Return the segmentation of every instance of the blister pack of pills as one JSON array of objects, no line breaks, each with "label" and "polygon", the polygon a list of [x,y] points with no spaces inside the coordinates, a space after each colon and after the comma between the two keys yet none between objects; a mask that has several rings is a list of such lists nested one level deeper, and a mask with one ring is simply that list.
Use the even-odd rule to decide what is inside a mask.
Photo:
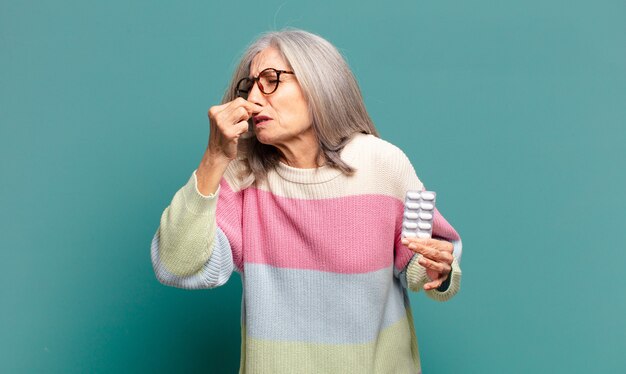
[{"label": "blister pack of pills", "polygon": [[407,191],[405,199],[404,210],[404,214],[402,228],[402,237],[409,237],[430,238],[432,234],[432,230],[434,215],[436,193],[432,191]]}]

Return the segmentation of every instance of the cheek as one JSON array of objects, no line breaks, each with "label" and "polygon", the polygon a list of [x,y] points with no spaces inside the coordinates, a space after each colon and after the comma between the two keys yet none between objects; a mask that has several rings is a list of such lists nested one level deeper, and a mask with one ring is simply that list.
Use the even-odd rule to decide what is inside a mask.
[{"label": "cheek", "polygon": [[301,122],[305,125],[311,124],[310,117],[306,100],[302,97],[300,97],[292,103],[293,107],[293,115],[297,118],[299,122]]},{"label": "cheek", "polygon": [[278,117],[280,120],[288,123],[298,122],[296,123],[310,122],[310,116],[308,111],[308,107],[305,101],[299,99],[297,100],[292,99],[288,100],[281,100],[281,103],[277,102],[272,104],[274,107]]},{"label": "cheek", "polygon": [[297,127],[308,127],[311,123],[311,117],[308,110],[308,105],[301,90],[293,89],[294,90],[285,91],[283,95],[273,97],[270,103],[276,113],[277,117],[283,126],[291,124],[293,125],[298,124]]}]

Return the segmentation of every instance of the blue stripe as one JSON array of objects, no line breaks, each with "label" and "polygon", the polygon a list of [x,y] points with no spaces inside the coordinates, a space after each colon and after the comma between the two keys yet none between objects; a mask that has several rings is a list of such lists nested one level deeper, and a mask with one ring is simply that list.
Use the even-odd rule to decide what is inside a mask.
[{"label": "blue stripe", "polygon": [[406,317],[405,303],[408,298],[398,279],[393,276],[393,266],[369,273],[349,274],[333,273],[311,270],[278,268],[261,264],[245,263],[244,293],[247,318],[246,323],[247,334],[252,337],[269,340],[351,344],[369,342],[377,338],[382,329]]}]

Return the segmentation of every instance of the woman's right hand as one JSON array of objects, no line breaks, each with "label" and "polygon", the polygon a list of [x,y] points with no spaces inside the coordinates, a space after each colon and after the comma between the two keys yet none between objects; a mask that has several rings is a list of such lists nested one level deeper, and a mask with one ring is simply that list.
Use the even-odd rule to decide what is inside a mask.
[{"label": "woman's right hand", "polygon": [[257,113],[261,112],[264,108],[240,97],[227,103],[211,107],[208,112],[210,124],[210,133],[209,138],[208,151],[213,157],[224,158],[229,161],[235,159],[237,155],[237,145],[240,136],[248,131],[248,119]]}]

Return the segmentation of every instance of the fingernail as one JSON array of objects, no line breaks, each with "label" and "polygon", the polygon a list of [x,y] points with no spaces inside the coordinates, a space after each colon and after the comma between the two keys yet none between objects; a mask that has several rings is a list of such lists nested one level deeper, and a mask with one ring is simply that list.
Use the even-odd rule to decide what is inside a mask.
[{"label": "fingernail", "polygon": [[404,238],[401,240],[402,244],[403,244],[407,245],[405,244],[409,243],[408,239]]}]

